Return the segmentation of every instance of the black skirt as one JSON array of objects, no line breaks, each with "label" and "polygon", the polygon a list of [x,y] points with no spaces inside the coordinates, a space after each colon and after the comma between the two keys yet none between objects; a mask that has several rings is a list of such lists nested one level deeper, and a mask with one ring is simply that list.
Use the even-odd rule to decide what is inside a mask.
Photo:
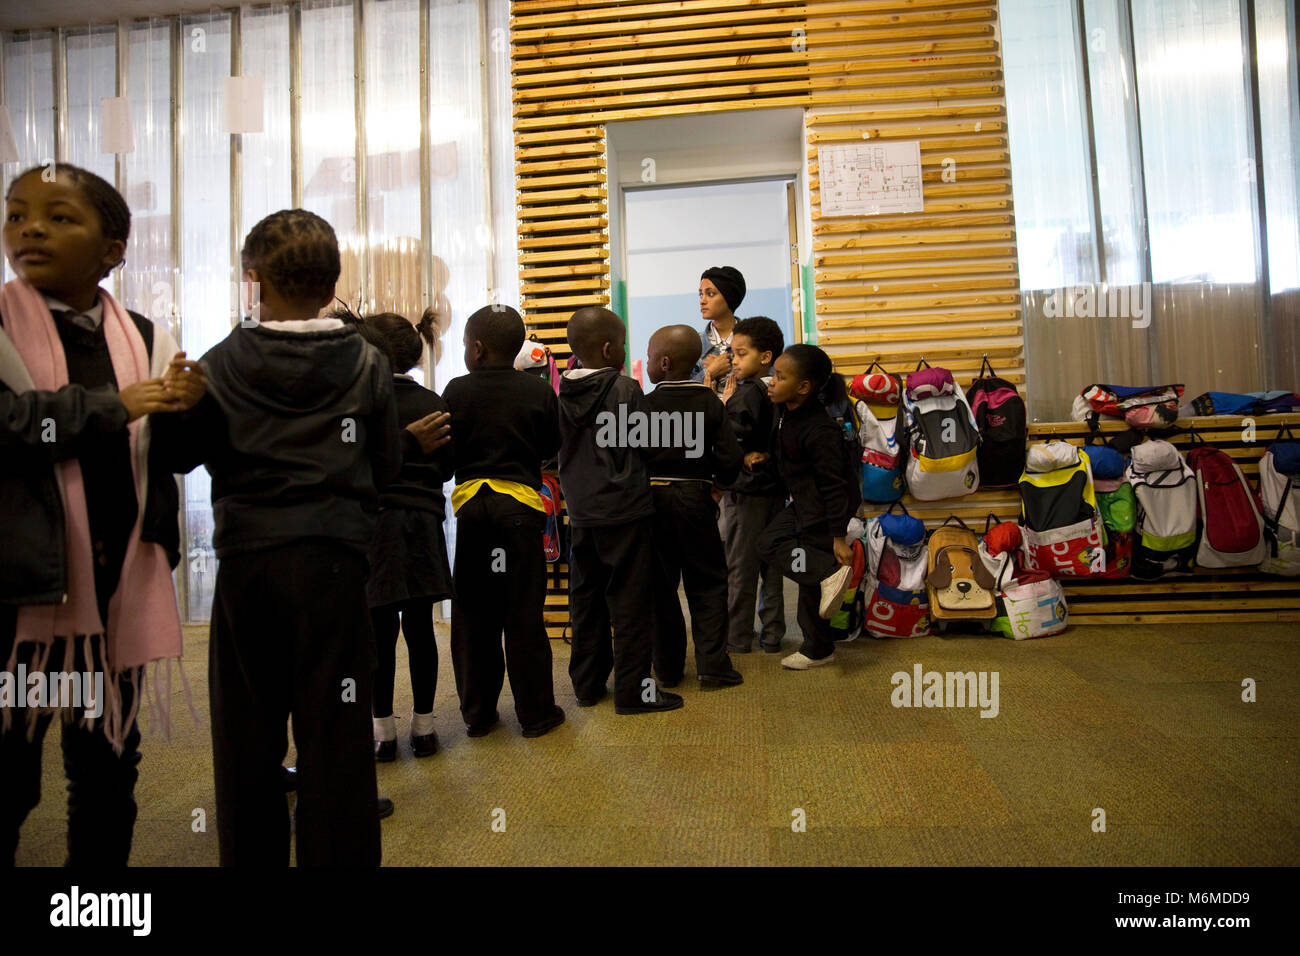
[{"label": "black skirt", "polygon": [[454,594],[441,515],[434,512],[405,508],[385,508],[380,511],[377,532],[369,552],[370,572],[367,584],[367,604],[373,608],[420,598],[427,598],[437,601],[452,598]]}]

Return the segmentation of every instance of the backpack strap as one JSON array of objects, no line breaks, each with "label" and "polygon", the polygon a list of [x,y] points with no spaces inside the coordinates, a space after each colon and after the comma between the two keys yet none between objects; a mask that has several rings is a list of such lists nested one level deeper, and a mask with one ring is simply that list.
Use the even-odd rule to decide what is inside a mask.
[{"label": "backpack strap", "polygon": [[972,530],[959,516],[951,515],[947,517],[941,526],[942,528],[953,522],[955,522],[968,532]]},{"label": "backpack strap", "polygon": [[883,514],[888,514],[893,512],[895,506],[899,507],[904,515],[910,516],[910,513],[900,498],[890,503]]},{"label": "backpack strap", "polygon": [[930,364],[926,361],[924,357],[921,357],[917,364],[915,371],[919,371],[923,368],[927,369],[931,368]]},{"label": "backpack strap", "polygon": [[977,378],[984,378],[984,372],[987,368],[989,378],[996,377],[996,373],[989,360],[987,354],[985,354],[982,360],[982,364]]},{"label": "backpack strap", "polygon": [[1291,480],[1287,476],[1274,518],[1263,515],[1266,530],[1270,543],[1271,557],[1277,557],[1279,552],[1278,532],[1282,515],[1291,489]]}]

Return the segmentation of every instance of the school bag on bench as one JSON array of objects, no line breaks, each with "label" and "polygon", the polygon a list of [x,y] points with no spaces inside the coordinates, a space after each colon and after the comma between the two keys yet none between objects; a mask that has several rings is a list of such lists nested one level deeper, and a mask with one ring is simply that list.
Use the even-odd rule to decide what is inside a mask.
[{"label": "school bag on bench", "polygon": [[1155,386],[1119,386],[1104,384],[1096,384],[1086,387],[1075,400],[1073,408],[1073,419],[1095,424],[1100,416],[1122,419],[1133,428],[1142,430],[1167,428],[1175,424],[1179,411],[1179,401],[1185,389],[1182,384]]},{"label": "school bag on bench", "polygon": [[1067,627],[1067,608],[1064,592],[1060,582],[1040,572],[1026,572],[1020,566],[1022,547],[1022,530],[1015,522],[1003,522],[991,525],[986,521],[986,532],[980,543],[980,553],[997,563],[995,592],[997,596],[997,615],[989,626],[993,632],[1017,640],[1044,637],[1059,633]]},{"label": "school bag on bench", "polygon": [[1086,453],[1068,442],[1055,440],[1032,445],[1027,454],[1025,470],[1019,483],[1022,504],[1021,515],[1026,569],[1059,577],[1083,577],[1100,575],[1106,572],[1105,531],[1099,515],[1089,458]]},{"label": "school bag on bench", "polygon": [[907,490],[915,499],[931,501],[963,496],[978,490],[980,482],[978,460],[979,433],[968,402],[947,369],[930,367],[922,360],[916,371],[909,375],[903,397],[906,435],[905,476]]},{"label": "school bag on bench", "polygon": [[976,621],[988,625],[996,616],[996,580],[989,573],[979,553],[979,538],[955,515],[932,532],[929,539],[926,584],[929,597],[931,618],[936,631],[942,633],[951,623]]},{"label": "school bag on bench", "polygon": [[[1289,429],[1284,427],[1264,454],[1259,467],[1259,491],[1268,539],[1268,552],[1259,567],[1266,572],[1289,577],[1300,576],[1300,441],[1295,440]],[[1281,439],[1284,433],[1289,440]]]},{"label": "school bag on bench", "polygon": [[1153,438],[1132,448],[1125,476],[1133,488],[1138,508],[1131,576],[1146,580],[1154,580],[1165,574],[1190,571],[1197,548],[1197,483],[1182,454],[1168,441]]},{"label": "school bag on bench", "polygon": [[899,377],[887,372],[876,362],[866,372],[851,379],[850,394],[857,402],[856,409],[860,420],[859,439],[862,447],[861,494],[865,501],[884,504],[899,500],[904,493],[903,458],[899,439],[902,434],[902,385]]},{"label": "school bag on bench", "polygon": [[1119,578],[1128,576],[1132,562],[1133,534],[1136,522],[1136,502],[1131,485],[1124,478],[1127,461],[1126,456],[1110,444],[1092,444],[1099,437],[1095,432],[1084,446],[1092,474],[1098,511],[1102,522],[1104,534],[1105,571],[1091,576],[1105,578]]},{"label": "school bag on bench", "polygon": [[984,488],[1014,488],[1024,468],[1027,437],[1027,415],[1025,403],[1014,384],[996,375],[988,359],[984,356],[979,377],[974,380],[966,393],[979,432],[980,440],[977,456],[980,485]]},{"label": "school bag on bench", "polygon": [[895,503],[883,514],[871,519],[867,524],[864,544],[867,558],[867,570],[858,592],[864,595],[863,628],[874,638],[925,636],[931,632],[926,582],[927,560],[924,523],[910,515],[901,503]]},{"label": "school bag on bench", "polygon": [[1197,490],[1197,514],[1200,531],[1195,561],[1198,566],[1209,568],[1247,567],[1258,565],[1269,554],[1264,522],[1256,494],[1233,459],[1221,450],[1206,443],[1192,430],[1191,435],[1195,445],[1187,451],[1187,462],[1195,477]]}]

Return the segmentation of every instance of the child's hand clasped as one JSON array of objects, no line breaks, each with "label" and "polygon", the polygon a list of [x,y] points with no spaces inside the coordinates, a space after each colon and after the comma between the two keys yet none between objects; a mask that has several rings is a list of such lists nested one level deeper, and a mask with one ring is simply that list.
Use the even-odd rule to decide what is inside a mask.
[{"label": "child's hand clasped", "polygon": [[770,457],[768,453],[754,451],[744,455],[743,462],[744,467],[750,470],[759,465],[767,461]]},{"label": "child's hand clasped", "polygon": [[185,359],[185,351],[175,353],[162,380],[169,395],[177,407],[168,410],[179,411],[186,411],[194,407],[206,392],[206,376],[199,362]]}]

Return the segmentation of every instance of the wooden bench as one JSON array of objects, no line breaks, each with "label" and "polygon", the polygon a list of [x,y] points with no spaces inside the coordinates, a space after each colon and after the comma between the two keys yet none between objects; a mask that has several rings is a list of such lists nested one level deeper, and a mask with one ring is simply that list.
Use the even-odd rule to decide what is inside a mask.
[{"label": "wooden bench", "polygon": [[[1082,625],[1146,623],[1257,622],[1300,622],[1300,579],[1276,577],[1251,569],[1198,571],[1183,575],[1171,575],[1152,583],[1132,579],[1063,581],[1070,607],[1070,623]],[[1300,438],[1300,414],[1258,416],[1254,420],[1254,441],[1247,441],[1246,419],[1241,416],[1220,416],[1178,420],[1181,431],[1168,439],[1185,453],[1191,443],[1189,424],[1201,438],[1233,457],[1253,486],[1257,482],[1258,462],[1282,425],[1289,425]],[[980,491],[956,499],[922,502],[905,495],[903,502],[911,513],[933,528],[955,514],[978,533],[982,532],[987,514],[993,513],[999,520],[1018,520],[1021,502],[1016,489]],[[561,564],[559,588],[551,578],[546,599],[546,619],[549,636],[559,638],[568,622],[567,566]],[[1087,425],[1079,422],[1031,423],[1028,434],[1030,443],[1058,439],[1083,446],[1089,434]],[[1121,422],[1103,422],[1100,429],[1104,437],[1128,430]],[[859,514],[867,518],[882,511],[881,506],[864,504]]]}]

